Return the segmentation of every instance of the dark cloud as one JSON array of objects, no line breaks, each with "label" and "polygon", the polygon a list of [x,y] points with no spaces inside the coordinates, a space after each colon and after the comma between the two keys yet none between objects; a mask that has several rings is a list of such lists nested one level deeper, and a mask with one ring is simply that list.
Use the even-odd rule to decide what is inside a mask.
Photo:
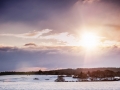
[{"label": "dark cloud", "polygon": [[[18,48],[14,49],[7,47],[2,47],[1,46],[2,50],[0,50],[0,71],[18,70],[22,68],[33,67],[40,67],[49,69],[58,68],[70,68],[87,67],[103,67],[115,66],[117,67],[120,62],[119,60],[120,56],[119,58],[120,51],[119,47],[114,47],[104,48],[99,50],[94,53],[93,54],[92,52],[93,56],[90,56],[81,49],[82,48],[76,47],[69,47],[65,46],[67,47],[45,47],[27,48]],[[98,52],[100,53],[95,53]],[[97,56],[99,57],[96,57]]]},{"label": "dark cloud", "polygon": [[60,0],[60,2],[57,0],[33,0],[35,1],[31,0],[16,0],[18,1],[14,0],[0,0],[0,21],[3,22],[16,22],[20,21],[27,22],[35,22],[39,20],[40,21],[44,20],[48,20],[53,14],[62,12],[63,11],[66,9],[70,8],[70,6],[74,4],[77,0]]},{"label": "dark cloud", "polygon": [[[21,68],[32,67],[43,67],[48,69],[57,68],[62,68],[75,67],[81,65],[82,65],[82,61],[81,57],[77,56],[77,57],[67,54],[63,53],[60,48],[56,48],[56,50],[54,46],[54,48],[48,47],[42,47],[40,48],[34,48],[30,49],[32,48],[20,49],[20,48],[16,50],[15,50],[8,48],[8,50],[4,51],[5,52],[1,51],[0,52],[0,59],[1,57],[0,62],[1,62],[0,65],[0,71],[18,70]],[[5,47],[4,49],[6,49]],[[9,53],[8,51],[9,49]],[[79,65],[78,63],[79,61]],[[70,64],[67,64],[68,63]]]},{"label": "dark cloud", "polygon": [[[55,32],[62,32],[66,30],[70,30],[69,31],[73,30],[74,27],[81,25],[76,21],[78,21],[80,17],[78,18],[76,18],[77,12],[74,16],[73,13],[72,11],[71,13],[71,9],[73,6],[78,0],[43,0],[16,0],[18,1],[14,0],[10,1],[11,0],[0,0],[0,3],[2,3],[0,10],[0,24],[3,24],[0,27],[2,32],[8,31],[9,32],[15,32],[26,31],[26,30],[30,31],[32,29],[40,30],[47,29],[45,28],[51,29]],[[16,25],[17,23],[17,27]],[[72,22],[74,23],[71,23]]]},{"label": "dark cloud", "polygon": [[120,7],[120,0],[100,0],[107,3],[109,3],[114,4],[119,7]]},{"label": "dark cloud", "polygon": [[34,43],[28,43],[23,46],[38,46]]},{"label": "dark cloud", "polygon": [[18,49],[16,47],[12,47],[8,46],[10,47],[6,46],[0,46],[0,51],[6,51],[4,52],[9,51],[14,51]]},{"label": "dark cloud", "polygon": [[[119,2],[118,0],[113,1],[113,0],[110,0],[111,1],[110,3],[109,0],[102,0],[99,1],[104,3],[102,3],[90,5],[81,5],[83,4],[82,1],[91,2],[98,1],[100,0],[60,0],[61,1],[55,0],[16,0],[18,1],[14,0],[10,1],[11,0],[0,0],[1,5],[0,10],[0,21],[2,24],[1,26],[0,24],[1,30],[0,31],[5,32],[5,31],[12,32],[29,31],[31,31],[35,29],[38,30],[42,30],[48,28],[48,29],[52,29],[54,33],[58,32],[62,32],[67,31],[73,34],[75,33],[76,34],[81,31],[81,25],[85,23],[95,23],[95,24],[103,21],[107,21],[107,17],[112,19],[110,14],[108,13],[112,14],[114,10],[115,11],[114,13],[118,10],[119,12],[119,7],[116,7],[116,4],[120,3]],[[114,2],[114,6],[110,5],[112,6],[108,5],[113,3],[112,2],[112,1]],[[117,19],[117,14],[118,16],[117,12],[115,16]],[[105,6],[108,6],[108,8],[105,8]],[[105,2],[107,3],[105,5],[104,1]],[[112,7],[115,8],[113,10]],[[100,21],[99,19],[100,17]],[[81,3],[78,3],[79,2]],[[96,22],[93,22],[94,21]],[[21,28],[18,28],[19,27]]]}]

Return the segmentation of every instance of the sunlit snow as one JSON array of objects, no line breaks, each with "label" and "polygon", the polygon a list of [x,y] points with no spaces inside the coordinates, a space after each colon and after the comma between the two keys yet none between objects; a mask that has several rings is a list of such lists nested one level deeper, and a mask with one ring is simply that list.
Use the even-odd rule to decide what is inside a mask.
[{"label": "sunlit snow", "polygon": [[[8,75],[4,76],[0,76],[0,90],[120,90],[120,81],[115,81],[107,82],[109,81],[99,82],[54,82],[54,81],[57,77],[57,75],[28,75],[30,76],[24,75]],[[75,81],[78,79],[74,79],[71,77],[65,77],[63,78],[67,81]],[[34,79],[37,78],[37,80]]]}]

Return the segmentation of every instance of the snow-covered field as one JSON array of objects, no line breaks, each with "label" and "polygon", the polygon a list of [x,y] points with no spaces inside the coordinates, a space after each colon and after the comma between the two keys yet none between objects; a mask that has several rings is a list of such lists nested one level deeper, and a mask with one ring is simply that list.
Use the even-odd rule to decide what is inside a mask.
[{"label": "snow-covered field", "polygon": [[[0,76],[0,82],[54,82],[54,81],[57,77],[57,75],[7,75],[5,76]],[[35,78],[39,79],[40,80],[35,80]]]},{"label": "snow-covered field", "polygon": [[[0,76],[0,90],[120,90],[120,81],[103,82],[54,82],[54,81],[57,77],[57,75],[29,75],[31,76],[23,75],[7,75],[5,76]],[[70,77],[65,77],[65,80],[68,81],[75,81],[78,79],[74,79]],[[38,80],[34,80],[34,78],[40,79]]]}]

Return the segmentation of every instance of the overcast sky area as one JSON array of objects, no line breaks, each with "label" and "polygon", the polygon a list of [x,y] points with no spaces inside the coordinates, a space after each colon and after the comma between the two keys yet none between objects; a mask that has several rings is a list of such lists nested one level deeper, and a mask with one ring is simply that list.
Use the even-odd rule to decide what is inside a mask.
[{"label": "overcast sky area", "polygon": [[[33,71],[41,69],[42,70],[46,70],[66,68],[79,68],[86,67],[84,68],[103,67],[120,67],[120,0],[0,0],[0,71]],[[98,42],[96,47],[89,49],[84,45],[82,46],[82,36],[84,32],[91,32],[96,34]],[[88,39],[89,44],[94,43]]]}]

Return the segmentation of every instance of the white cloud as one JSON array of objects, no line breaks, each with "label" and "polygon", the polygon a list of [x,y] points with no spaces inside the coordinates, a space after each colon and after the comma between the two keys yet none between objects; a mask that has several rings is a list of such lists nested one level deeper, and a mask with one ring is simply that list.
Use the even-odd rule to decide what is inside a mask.
[{"label": "white cloud", "polygon": [[[0,36],[6,36],[13,37],[17,37],[17,39],[20,38],[25,38],[23,39],[27,41],[26,42],[22,41],[26,44],[30,44],[31,45],[30,41],[31,42],[35,42],[35,43],[39,45],[40,43],[40,45],[51,46],[80,46],[81,42],[80,44],[80,38],[76,37],[73,35],[67,32],[55,33],[51,32],[53,31],[49,29],[45,29],[40,31],[34,31],[36,30],[27,33],[17,34],[0,34]],[[102,42],[102,38],[100,38],[101,41],[99,43],[100,46],[111,46],[118,45],[116,46],[120,45],[119,41],[113,40],[106,39],[103,41]],[[33,43],[32,44],[32,46],[34,46],[36,45],[33,45]],[[37,40],[36,42],[34,41]],[[109,40],[109,42],[107,41]]]},{"label": "white cloud", "polygon": [[[5,36],[16,37],[20,38],[33,39],[39,39],[43,40],[41,39],[50,40],[52,43],[52,40],[57,40],[58,42],[58,44],[63,44],[60,42],[64,42],[63,45],[66,45],[64,44],[72,46],[70,45],[77,45],[77,43],[78,43],[76,38],[72,35],[67,32],[64,32],[55,34],[51,33],[53,34],[48,34],[53,30],[47,29],[44,30],[40,31],[34,31],[26,33],[20,34],[0,34],[0,36]],[[46,34],[48,35],[43,35]]]},{"label": "white cloud", "polygon": [[41,36],[38,38],[45,39],[55,39],[59,41],[66,42],[66,44],[71,46],[72,44],[73,46],[78,44],[77,39],[72,35],[71,35],[67,32],[62,32],[64,33],[60,33],[46,36]]},{"label": "white cloud", "polygon": [[10,36],[24,38],[37,38],[43,34],[51,32],[53,30],[47,29],[40,31],[35,31],[35,30],[31,32],[20,34],[0,34],[0,36]]}]

